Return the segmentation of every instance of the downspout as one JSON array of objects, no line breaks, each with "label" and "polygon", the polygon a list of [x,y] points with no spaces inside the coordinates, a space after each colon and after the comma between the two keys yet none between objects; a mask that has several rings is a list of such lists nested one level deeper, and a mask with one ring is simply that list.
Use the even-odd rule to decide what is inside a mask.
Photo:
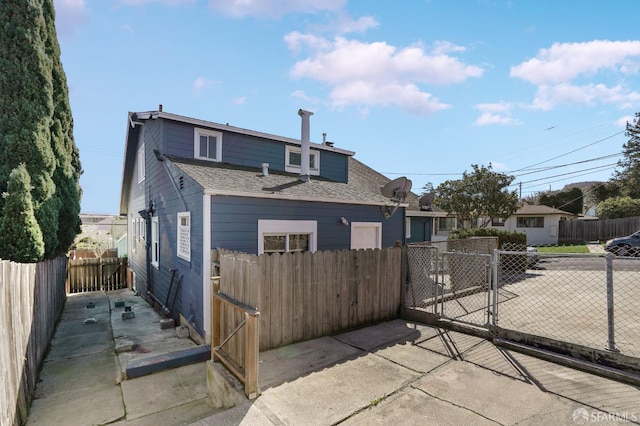
[{"label": "downspout", "polygon": [[140,210],[138,213],[145,221],[146,236],[145,241],[146,263],[147,286],[146,291],[147,296],[151,293],[153,287],[152,283],[151,268],[151,244],[150,240],[151,236],[151,218],[153,215],[153,203],[151,200],[147,209]]}]

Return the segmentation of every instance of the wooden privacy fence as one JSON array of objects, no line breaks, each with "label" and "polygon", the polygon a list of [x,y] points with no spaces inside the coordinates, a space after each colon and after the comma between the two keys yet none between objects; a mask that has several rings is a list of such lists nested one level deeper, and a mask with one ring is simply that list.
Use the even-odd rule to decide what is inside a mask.
[{"label": "wooden privacy fence", "polygon": [[[218,291],[228,297],[260,312],[259,350],[261,351],[319,337],[365,325],[397,318],[401,304],[403,277],[403,248],[387,248],[372,250],[356,250],[304,252],[264,255],[255,255],[219,250],[220,285]],[[225,336],[234,329],[226,329]]]},{"label": "wooden privacy fence", "polygon": [[23,264],[0,260],[0,425],[26,424],[28,411],[36,385],[36,378],[54,332],[55,325],[62,311],[66,297],[65,284],[67,261],[66,256],[35,264]]},{"label": "wooden privacy fence", "polygon": [[589,220],[565,220],[559,222],[559,232],[558,237],[559,243],[587,242],[592,241],[605,241],[614,238],[629,235],[634,232],[640,230],[640,217],[628,217],[630,218]]},{"label": "wooden privacy fence", "polygon": [[69,260],[67,283],[67,294],[97,291],[111,291],[128,287],[127,276],[127,258],[92,258],[86,259]]}]

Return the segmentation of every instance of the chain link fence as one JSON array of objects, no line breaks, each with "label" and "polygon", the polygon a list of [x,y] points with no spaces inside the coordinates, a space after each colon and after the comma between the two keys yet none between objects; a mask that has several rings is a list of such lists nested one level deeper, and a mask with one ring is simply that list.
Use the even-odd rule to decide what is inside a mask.
[{"label": "chain link fence", "polygon": [[[530,260],[525,272],[514,266],[512,273],[498,273],[498,287],[512,292],[515,297],[507,303],[498,303],[496,325],[502,328],[519,331],[599,349],[603,348],[636,357],[640,356],[640,259],[616,257],[611,255],[587,254],[556,254],[538,253],[533,256],[527,255]],[[513,264],[518,255],[511,252],[498,252],[497,265]]]},{"label": "chain link fence", "polygon": [[640,358],[640,258],[614,256],[610,254],[558,254],[527,252],[525,247],[511,247],[507,250],[494,250],[493,254],[451,251],[450,241],[434,245],[416,244],[407,246],[408,274],[405,305],[437,314],[445,318],[481,326],[493,326],[598,349],[605,349]]}]

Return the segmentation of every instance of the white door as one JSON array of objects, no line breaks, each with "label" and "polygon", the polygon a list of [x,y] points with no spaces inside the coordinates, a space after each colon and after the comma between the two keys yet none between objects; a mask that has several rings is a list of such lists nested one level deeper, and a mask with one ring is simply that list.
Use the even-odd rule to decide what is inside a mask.
[{"label": "white door", "polygon": [[351,222],[351,249],[370,249],[381,248],[381,232],[382,224],[378,222]]}]

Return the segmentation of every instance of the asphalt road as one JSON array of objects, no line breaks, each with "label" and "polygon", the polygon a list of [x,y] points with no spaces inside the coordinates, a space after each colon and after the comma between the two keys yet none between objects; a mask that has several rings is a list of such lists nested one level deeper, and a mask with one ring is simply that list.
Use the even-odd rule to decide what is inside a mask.
[{"label": "asphalt road", "polygon": [[[571,255],[563,256],[555,254],[549,254],[541,253],[539,261],[534,267],[530,268],[532,270],[573,271],[606,271],[606,261],[604,255],[589,255],[583,256]],[[640,272],[640,257],[626,257],[614,256],[613,261],[613,271],[635,271]]]}]

